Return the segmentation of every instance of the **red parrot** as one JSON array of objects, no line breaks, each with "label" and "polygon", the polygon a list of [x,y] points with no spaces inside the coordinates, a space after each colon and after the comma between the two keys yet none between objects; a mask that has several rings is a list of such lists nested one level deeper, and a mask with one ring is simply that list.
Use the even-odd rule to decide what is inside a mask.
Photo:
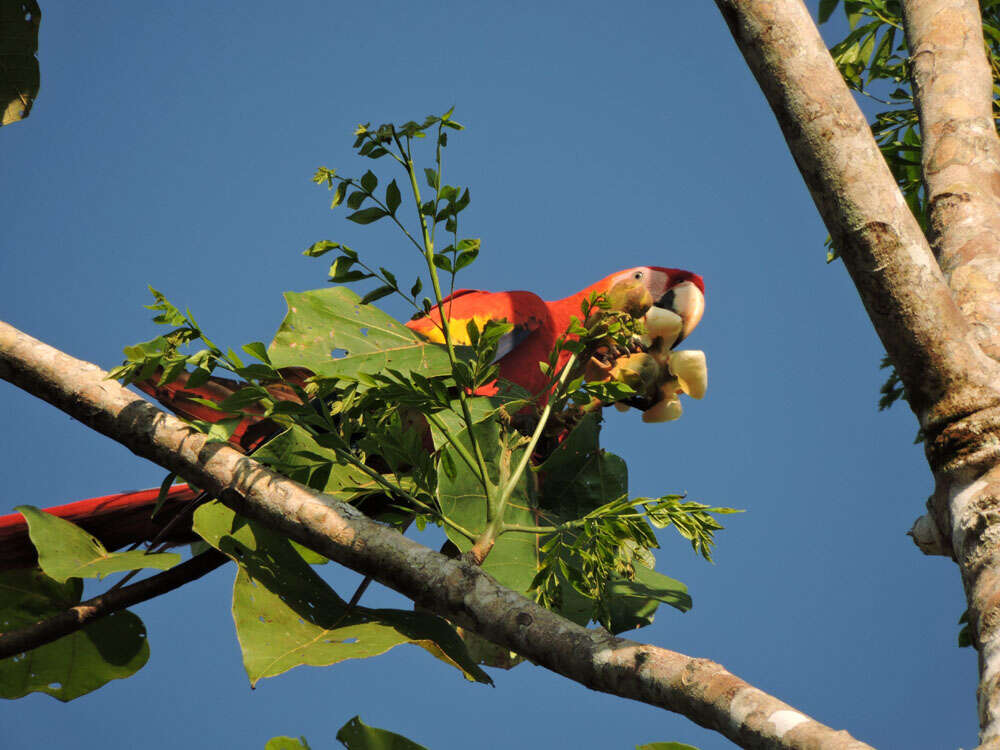
[{"label": "red parrot", "polygon": [[[650,306],[675,314],[680,318],[681,331],[673,346],[683,340],[699,322],[704,309],[704,285],[701,277],[687,271],[653,266],[633,268],[618,272],[566,298],[554,301],[545,301],[532,292],[514,291],[493,293],[479,290],[458,290],[441,303],[449,320],[449,333],[454,344],[469,344],[466,324],[471,319],[481,328],[487,320],[505,320],[515,326],[501,341],[498,350],[500,377],[523,387],[535,395],[544,389],[548,381],[537,364],[546,361],[558,337],[566,331],[572,317],[581,317],[581,303],[594,293],[607,294],[613,307],[625,307],[631,302],[639,302],[641,313]],[[429,314],[408,322],[407,326],[432,341],[443,343],[440,309],[436,308]],[[560,365],[570,356],[564,352]],[[614,290],[621,290],[623,294],[615,295]],[[648,297],[635,292],[648,292]],[[641,296],[647,299],[642,305]]]},{"label": "red parrot", "polygon": [[[546,361],[558,337],[568,329],[571,318],[581,316],[581,303],[595,293],[606,295],[614,308],[646,315],[650,335],[660,335],[657,328],[662,327],[675,346],[695,329],[704,311],[704,284],[701,277],[688,271],[654,266],[643,266],[620,271],[566,298],[549,302],[528,291],[490,292],[478,290],[458,290],[442,302],[453,344],[468,344],[467,323],[473,319],[480,328],[489,320],[505,320],[515,327],[500,340],[497,356],[501,377],[537,395],[549,382],[537,364]],[[111,549],[151,538],[198,494],[184,484],[170,488],[166,502],[154,521],[149,517],[160,493],[156,489],[99,497],[46,509],[83,527]],[[198,388],[185,388],[185,375],[169,384],[158,387],[153,379],[134,384],[181,416],[215,423],[230,415],[191,400],[193,396],[220,401],[242,387],[238,381],[215,377]],[[33,565],[36,559],[23,517],[17,513],[0,517],[0,570]],[[281,429],[268,419],[248,417],[241,422],[230,440],[237,449],[250,452]],[[405,324],[431,341],[443,342],[440,308]],[[195,540],[188,518],[171,529],[166,541],[178,543]],[[277,399],[298,399],[292,389],[279,384],[267,388]],[[304,381],[309,371],[285,371],[290,381]],[[565,352],[561,364],[569,357]]]}]

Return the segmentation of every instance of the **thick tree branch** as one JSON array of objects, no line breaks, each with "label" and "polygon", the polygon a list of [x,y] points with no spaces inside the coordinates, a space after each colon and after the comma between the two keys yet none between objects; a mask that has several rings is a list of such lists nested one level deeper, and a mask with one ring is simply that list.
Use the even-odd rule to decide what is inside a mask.
[{"label": "thick tree branch", "polygon": [[957,302],[969,322],[982,349],[995,359],[1000,359],[1000,145],[993,119],[993,75],[985,53],[980,10],[978,0],[904,0],[902,7],[911,60],[912,77],[923,142],[922,164],[929,209],[931,243]]},{"label": "thick tree branch", "polygon": [[97,366],[74,359],[0,322],[0,377],[45,400],[132,450],[206,489],[236,511],[268,525],[325,556],[373,578],[412,599],[416,603],[587,687],[676,711],[747,748],[860,749],[868,746],[817,722],[735,676],[713,662],[611,636],[605,631],[582,628],[501,586],[479,568],[461,560],[452,560],[368,519],[356,509],[278,475],[225,445],[215,443],[110,380]]},{"label": "thick tree branch", "polygon": [[[936,534],[923,521],[914,534],[929,549],[951,552],[959,563],[969,604],[969,619],[980,658],[980,717],[982,742],[1000,746],[1000,368],[979,346],[993,335],[979,323],[1000,313],[990,302],[997,290],[987,290],[983,310],[957,305],[927,242],[905,204],[862,115],[801,0],[716,0],[741,50],[776,115],[790,149],[871,318],[907,389],[910,404],[924,429],[926,454],[936,482],[930,505]],[[992,159],[981,135],[987,99],[981,79],[955,91],[955,101],[933,67],[939,41],[942,54],[955,54],[948,19],[959,21],[971,57],[981,54],[982,38],[969,30],[970,12],[965,1],[923,0],[932,9],[926,22],[916,0],[910,4],[910,25],[926,29],[926,44],[915,52],[923,58],[924,116],[933,119],[935,132],[926,150],[934,175],[927,183],[940,186],[939,222],[971,222],[974,226],[939,231],[942,241],[959,260],[978,270],[979,257],[990,259],[994,242],[990,202],[999,182],[990,170]],[[949,210],[945,196],[961,178],[981,180],[979,200]],[[975,287],[983,280],[967,269],[962,277]],[[952,269],[952,286],[956,286],[957,267]],[[962,241],[972,242],[967,255]],[[972,188],[958,187],[962,196]]]},{"label": "thick tree branch", "polygon": [[229,561],[228,557],[214,550],[208,550],[170,569],[120,589],[114,590],[90,599],[54,616],[21,629],[0,634],[0,660],[54,641],[64,636],[77,631],[96,620],[173,590],[185,584],[200,578]]},{"label": "thick tree branch", "polygon": [[910,397],[910,403],[931,443],[954,421],[966,415],[1000,405],[1000,396],[992,385],[1000,381],[1000,368],[978,348],[974,335],[951,296],[925,237],[909,210],[873,138],[869,126],[840,75],[802,0],[716,0],[740,49],[769,102],[818,209],[856,285],[877,332],[895,364]]}]

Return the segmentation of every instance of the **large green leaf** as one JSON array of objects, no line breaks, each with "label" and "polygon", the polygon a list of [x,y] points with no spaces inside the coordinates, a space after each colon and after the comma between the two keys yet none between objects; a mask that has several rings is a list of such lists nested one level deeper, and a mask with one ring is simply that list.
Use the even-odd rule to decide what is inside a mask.
[{"label": "large green leaf", "polygon": [[5,125],[27,118],[40,85],[39,63],[36,55],[38,47],[38,34],[41,14],[38,4],[33,0],[0,0],[0,58],[3,62],[0,66],[0,125]]},{"label": "large green leaf", "polygon": [[539,468],[541,482],[539,503],[546,513],[552,513],[561,521],[578,519],[610,501],[626,495],[628,491],[627,467],[623,459],[601,449],[599,445],[600,417],[593,413],[586,416]]},{"label": "large green leaf", "polygon": [[[474,425],[484,421],[501,410],[511,416],[519,411],[530,394],[517,386],[505,384],[502,390],[493,396],[477,396],[466,399]],[[451,402],[451,408],[436,412],[436,416],[454,435],[467,428],[459,401],[456,399]],[[439,448],[445,445],[447,441],[444,435],[432,422],[430,426],[434,447]]]},{"label": "large green leaf", "polygon": [[[486,528],[486,497],[481,483],[462,460],[454,447],[448,446],[443,451],[442,461],[457,468],[453,473],[444,468],[438,471],[438,500],[442,515],[477,535]],[[519,532],[508,532],[499,536],[482,567],[503,585],[522,593],[527,592],[538,569],[539,557],[538,535]],[[508,477],[523,456],[524,446],[513,447],[512,443],[520,437],[502,430],[497,421],[493,419],[474,425],[474,433],[483,455],[491,482],[495,485]],[[538,520],[531,485],[532,478],[527,470],[517,484],[504,514],[504,523],[526,526],[537,526]],[[446,526],[448,537],[463,553],[473,545],[465,536]],[[468,447],[470,442],[466,431],[457,438]]]},{"label": "large green leaf", "polygon": [[346,287],[333,287],[304,293],[285,292],[288,311],[268,352],[274,367],[305,367],[317,375],[350,379],[360,374],[374,374],[389,368],[403,373],[414,372],[427,376],[450,374],[451,370],[446,347],[428,342],[376,307],[362,304],[359,296]]},{"label": "large green leaf", "polygon": [[428,750],[423,746],[418,744],[401,735],[382,729],[366,725],[359,716],[355,716],[338,731],[336,738],[349,750]]},{"label": "large green leaf", "polygon": [[685,584],[641,565],[635,565],[635,580],[620,578],[614,580],[610,587],[612,597],[610,607],[612,621],[609,630],[615,634],[628,630],[643,627],[652,623],[658,604],[663,602],[683,612],[688,611],[693,604]]},{"label": "large green leaf", "polygon": [[[582,517],[608,502],[628,494],[627,466],[620,457],[602,450],[599,445],[600,419],[595,413],[586,416],[538,469],[541,480],[539,505],[550,521],[567,521]],[[635,580],[616,578],[609,584],[611,622],[608,629],[616,633],[650,624],[660,603],[666,603],[683,612],[691,608],[692,603],[685,584],[637,563],[635,567]],[[579,622],[588,608],[588,601],[564,581],[562,615]]]},{"label": "large green leaf", "polygon": [[[139,618],[130,612],[122,611],[92,622],[78,631],[35,649],[0,661],[0,697],[14,699],[32,692],[43,692],[65,702],[95,690],[111,680],[129,677],[147,663],[149,652],[144,626]],[[57,582],[37,569],[6,571],[0,577],[0,632],[14,631],[54,615],[78,604],[82,593],[82,582],[77,578],[64,583]]]},{"label": "large green leaf", "polygon": [[265,444],[255,452],[254,458],[281,473],[303,484],[347,502],[361,494],[367,494],[379,490],[377,482],[359,469],[341,461],[333,450],[320,446],[305,429],[294,425]]},{"label": "large green leaf", "polygon": [[95,577],[100,578],[113,573],[145,568],[165,570],[179,563],[182,557],[176,553],[145,554],[142,550],[126,552],[109,553],[97,539],[71,522],[28,505],[15,507],[27,521],[31,540],[38,552],[39,565],[46,574],[62,583],[71,578]]},{"label": "large green leaf", "polygon": [[422,646],[438,658],[462,670],[469,679],[490,683],[490,678],[472,662],[460,638],[447,622],[429,613],[395,610],[349,609],[344,601],[318,576],[283,537],[251,521],[240,518],[222,504],[212,503],[200,507],[195,515],[195,530],[210,544],[240,563],[234,587],[233,613],[245,667],[252,685],[262,678],[275,676],[299,665],[325,666],[349,659],[376,656],[403,642]]}]

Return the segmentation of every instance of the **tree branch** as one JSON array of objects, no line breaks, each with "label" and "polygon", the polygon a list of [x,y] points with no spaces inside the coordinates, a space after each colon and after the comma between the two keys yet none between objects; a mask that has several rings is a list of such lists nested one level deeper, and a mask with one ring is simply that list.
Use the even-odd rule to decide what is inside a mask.
[{"label": "tree branch", "polygon": [[974,412],[1000,405],[994,383],[1000,382],[1000,368],[978,348],[972,331],[954,301],[924,236],[909,210],[873,138],[869,126],[842,79],[802,0],[716,0],[733,36],[771,106],[816,205],[851,276],[879,336],[899,372],[929,444],[953,421]]},{"label": "tree branch", "polygon": [[98,431],[207,490],[237,512],[264,523],[325,556],[373,578],[434,612],[587,687],[675,711],[747,748],[860,750],[869,746],[821,724],[735,676],[713,662],[611,636],[606,631],[583,628],[499,585],[479,568],[465,561],[450,559],[368,519],[356,509],[270,471],[224,444],[215,443],[110,380],[97,366],[69,357],[0,321],[0,377],[45,400]]},{"label": "tree branch", "polygon": [[0,659],[4,659],[49,643],[79,630],[94,621],[144,601],[169,592],[185,584],[200,578],[229,561],[228,557],[214,550],[208,550],[170,569],[120,589],[114,590],[80,603],[63,612],[24,628],[0,634]]},{"label": "tree branch", "polygon": [[[790,149],[882,341],[893,360],[924,433],[926,454],[935,478],[935,491],[929,503],[938,534],[921,522],[913,535],[931,551],[951,551],[960,566],[969,606],[969,622],[980,657],[979,709],[982,741],[1000,749],[1000,513],[1000,367],[979,345],[992,340],[992,328],[979,328],[987,313],[956,303],[924,236],[910,213],[862,115],[801,0],[716,0],[734,37],[776,115]],[[1000,182],[993,171],[993,145],[983,146],[987,96],[979,77],[952,93],[946,72],[933,63],[957,54],[955,43],[970,45],[960,65],[975,66],[983,43],[978,31],[970,30],[971,0],[925,0],[908,2],[912,40],[919,48],[923,115],[933,132],[925,148],[925,161],[935,175],[926,179],[940,197],[937,222],[973,222],[973,227],[939,230],[940,240],[957,261],[977,269],[981,257],[991,279],[994,238],[991,199],[960,184],[957,203],[950,196],[959,177],[978,180],[990,194]],[[970,270],[952,269],[952,287],[983,281]],[[997,290],[992,288],[984,297],[987,307]],[[951,20],[960,21],[955,40]],[[962,237],[972,243],[966,256]],[[982,146],[982,154],[968,151]]]},{"label": "tree branch", "polygon": [[978,0],[903,0],[902,10],[909,49],[915,100],[923,142],[922,163],[929,210],[931,243],[957,302],[985,353],[1000,360],[1000,143],[993,120],[993,75],[986,55]]}]

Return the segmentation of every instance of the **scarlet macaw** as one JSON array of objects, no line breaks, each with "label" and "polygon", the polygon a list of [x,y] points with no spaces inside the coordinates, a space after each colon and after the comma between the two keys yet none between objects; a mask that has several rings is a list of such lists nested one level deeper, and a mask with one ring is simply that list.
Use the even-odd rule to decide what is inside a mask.
[{"label": "scarlet macaw", "polygon": [[[528,291],[490,292],[478,290],[458,290],[442,302],[453,344],[468,344],[467,321],[474,320],[480,328],[489,320],[505,320],[515,327],[499,342],[498,359],[500,376],[537,395],[549,382],[537,365],[547,359],[558,337],[568,329],[572,316],[580,317],[581,303],[595,293],[606,295],[614,308],[645,316],[649,341],[659,337],[668,350],[688,336],[700,320],[704,309],[704,283],[700,276],[686,271],[650,265],[622,270],[566,298],[549,302]],[[166,503],[155,521],[149,518],[160,491],[148,490],[94,498],[47,509],[51,513],[73,521],[101,540],[110,550],[138,540],[148,539],[198,493],[184,485],[176,485],[169,490]],[[186,388],[184,377],[162,387],[149,380],[135,385],[182,416],[215,423],[228,415],[192,400],[193,396],[220,401],[240,388],[236,381],[216,377],[198,388]],[[23,517],[17,513],[0,517],[0,569],[33,565],[35,556]],[[250,417],[242,422],[230,440],[238,448],[249,451],[273,435],[278,426],[263,419]],[[431,341],[443,342],[441,309],[436,308],[406,325]],[[177,543],[194,540],[189,521],[173,529],[167,540]],[[268,388],[277,399],[298,399],[293,390],[279,384]],[[304,380],[308,371],[285,373],[291,380]]]}]

